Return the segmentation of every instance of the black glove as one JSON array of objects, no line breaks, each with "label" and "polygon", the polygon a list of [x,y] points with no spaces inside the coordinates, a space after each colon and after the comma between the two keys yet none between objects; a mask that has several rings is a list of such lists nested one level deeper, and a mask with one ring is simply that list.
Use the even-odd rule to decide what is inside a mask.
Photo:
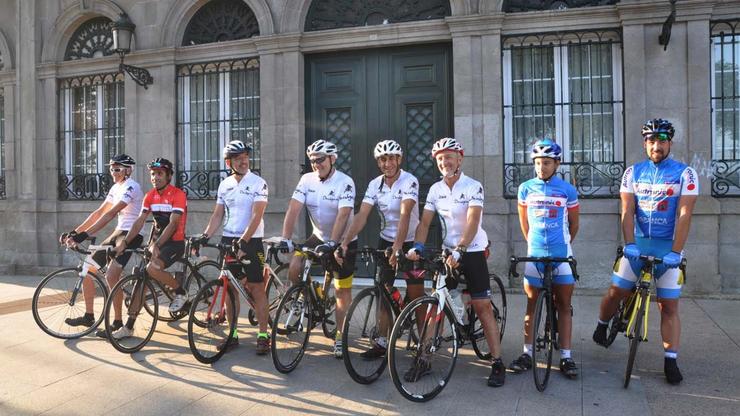
[{"label": "black glove", "polygon": [[80,243],[84,241],[88,238],[88,233],[84,232],[79,232],[81,233],[74,233],[76,234],[70,236],[74,242],[79,244]]},{"label": "black glove", "polygon": [[59,238],[58,240],[60,244],[64,244],[67,238],[71,236],[75,232],[70,232],[72,233],[62,233]]},{"label": "black glove", "polygon": [[193,240],[193,243],[197,245],[203,245],[208,243],[209,239],[209,237],[204,233],[197,237]]}]

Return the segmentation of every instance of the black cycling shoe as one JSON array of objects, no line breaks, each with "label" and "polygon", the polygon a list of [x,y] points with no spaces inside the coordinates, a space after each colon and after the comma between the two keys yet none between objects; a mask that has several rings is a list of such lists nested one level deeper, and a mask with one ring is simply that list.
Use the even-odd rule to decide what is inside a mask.
[{"label": "black cycling shoe", "polygon": [[239,345],[239,338],[230,337],[227,341],[224,341],[218,344],[216,348],[219,351],[226,349],[226,353],[227,352],[235,348]]},{"label": "black cycling shoe", "polygon": [[386,354],[386,348],[380,346],[376,344],[371,348],[364,352],[360,353],[361,358],[368,360],[375,360],[384,357]]},{"label": "black cycling shoe", "polygon": [[491,373],[487,381],[487,385],[491,387],[499,387],[503,386],[505,381],[506,369],[501,358],[498,358],[493,361]]},{"label": "black cycling shoe", "polygon": [[666,357],[664,361],[664,372],[666,379],[669,384],[676,385],[680,383],[683,379],[682,375],[677,365],[677,360],[674,358],[670,358]]},{"label": "black cycling shoe", "polygon": [[81,326],[90,327],[95,324],[95,320],[94,315],[85,313],[83,316],[75,318],[66,318],[65,323],[70,326]]},{"label": "black cycling shoe", "polygon": [[[99,328],[96,332],[95,334],[97,337],[107,339],[108,337],[107,331],[103,328]],[[123,322],[120,320],[116,320],[118,321],[114,321],[112,325],[111,332],[113,332],[119,329],[123,326]]]},{"label": "black cycling shoe", "polygon": [[573,379],[577,377],[578,373],[578,369],[575,362],[572,358],[566,358],[560,360],[560,370],[563,375],[569,378]]},{"label": "black cycling shoe", "polygon": [[411,366],[406,372],[403,377],[406,382],[416,382],[431,371],[431,363],[427,360],[423,359],[419,359],[416,363]]},{"label": "black cycling shoe", "polygon": [[599,345],[603,346],[608,349],[607,332],[608,324],[604,324],[598,323],[592,337],[593,341]]},{"label": "black cycling shoe", "polygon": [[524,352],[515,360],[510,364],[509,369],[516,373],[516,374],[521,373],[528,370],[532,368],[532,357]]}]

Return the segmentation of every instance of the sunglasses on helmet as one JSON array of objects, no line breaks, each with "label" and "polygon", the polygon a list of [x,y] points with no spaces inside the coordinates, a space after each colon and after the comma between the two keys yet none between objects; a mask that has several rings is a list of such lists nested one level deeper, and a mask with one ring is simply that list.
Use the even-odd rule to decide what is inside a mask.
[{"label": "sunglasses on helmet", "polygon": [[671,140],[671,136],[667,133],[655,133],[651,134],[645,135],[645,140],[658,141],[669,141]]}]

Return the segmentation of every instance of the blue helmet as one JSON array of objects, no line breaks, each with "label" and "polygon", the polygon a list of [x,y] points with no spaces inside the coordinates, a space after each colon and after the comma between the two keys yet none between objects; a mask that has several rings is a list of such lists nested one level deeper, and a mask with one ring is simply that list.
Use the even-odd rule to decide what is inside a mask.
[{"label": "blue helmet", "polygon": [[560,161],[561,159],[562,150],[560,146],[551,139],[546,137],[536,141],[532,147],[531,153],[530,155],[532,160],[543,157],[550,158]]},{"label": "blue helmet", "polygon": [[647,121],[643,126],[641,130],[641,133],[644,139],[655,134],[667,134],[669,137],[671,141],[675,133],[675,130],[670,121],[660,118],[656,118]]}]

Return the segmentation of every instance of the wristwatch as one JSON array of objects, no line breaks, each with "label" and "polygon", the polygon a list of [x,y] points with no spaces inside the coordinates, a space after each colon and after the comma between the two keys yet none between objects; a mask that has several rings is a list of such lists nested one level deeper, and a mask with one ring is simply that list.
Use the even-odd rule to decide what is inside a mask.
[{"label": "wristwatch", "polygon": [[457,251],[461,253],[465,253],[467,250],[467,246],[465,245],[459,244],[456,248],[455,246],[455,251]]}]

